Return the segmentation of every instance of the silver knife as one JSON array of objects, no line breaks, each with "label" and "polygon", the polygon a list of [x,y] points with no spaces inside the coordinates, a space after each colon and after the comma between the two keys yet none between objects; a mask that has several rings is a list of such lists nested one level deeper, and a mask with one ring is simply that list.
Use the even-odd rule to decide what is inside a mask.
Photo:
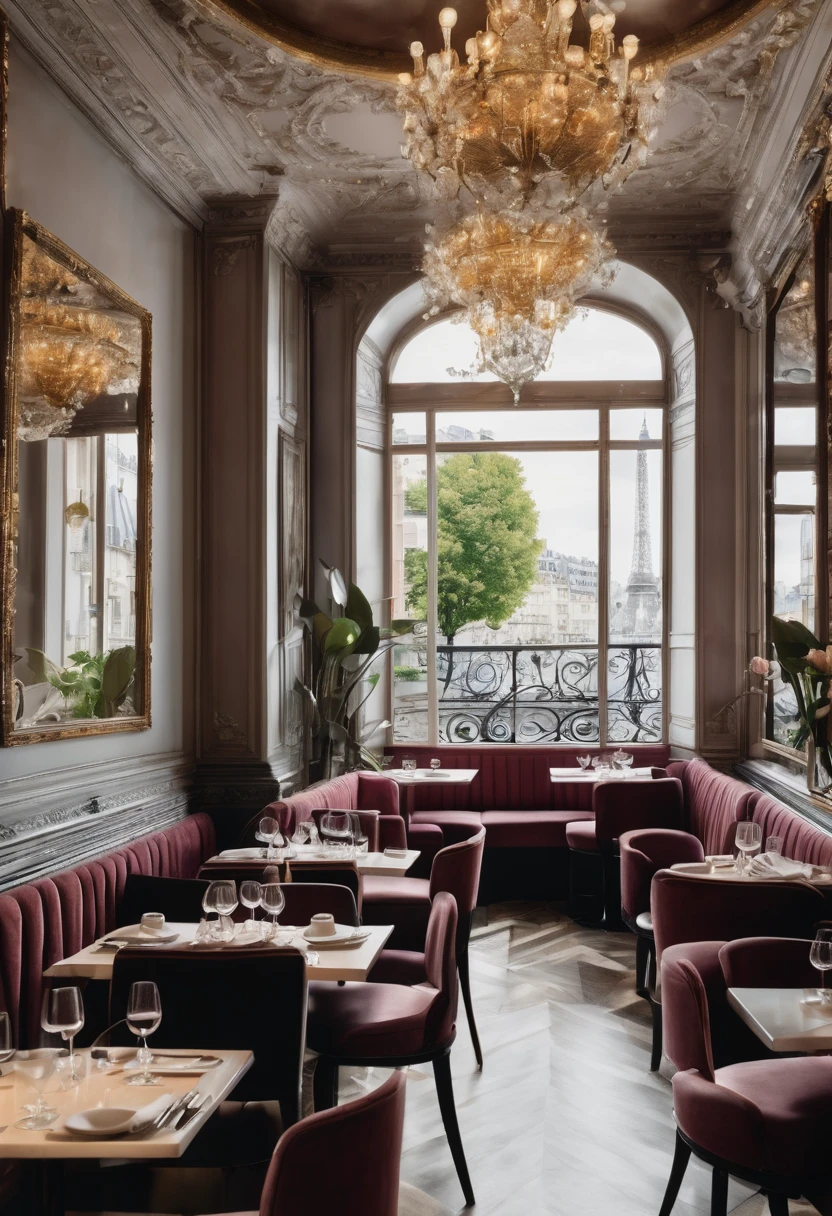
[{"label": "silver knife", "polygon": [[190,1101],[184,1111],[180,1111],[173,1123],[173,1129],[179,1131],[188,1125],[200,1112],[209,1099],[209,1095],[205,1094],[198,1094],[195,1098]]}]

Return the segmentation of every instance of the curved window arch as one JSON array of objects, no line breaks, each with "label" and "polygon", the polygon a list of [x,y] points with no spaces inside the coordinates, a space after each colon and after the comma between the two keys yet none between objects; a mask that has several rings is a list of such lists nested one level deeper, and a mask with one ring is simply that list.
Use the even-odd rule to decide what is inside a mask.
[{"label": "curved window arch", "polygon": [[549,376],[526,386],[520,407],[511,408],[509,390],[492,378],[460,379],[442,369],[469,365],[477,345],[468,325],[446,318],[418,331],[402,346],[387,384],[392,615],[422,620],[413,638],[395,649],[392,712],[395,742],[463,743],[478,742],[593,744],[661,743],[665,740],[664,653],[665,520],[664,447],[667,425],[662,353],[652,336],[631,321],[607,310],[591,309],[565,328]]},{"label": "curved window arch", "polygon": [[[537,381],[607,381],[660,380],[664,377],[662,355],[653,337],[633,321],[610,311],[583,306],[555,337],[550,364]],[[391,371],[390,382],[402,384],[425,383],[451,383],[460,381],[449,369],[464,371],[475,365],[478,347],[476,335],[462,315],[444,318],[416,332],[401,349]],[[496,383],[496,377],[485,371],[465,378],[483,383]]]}]

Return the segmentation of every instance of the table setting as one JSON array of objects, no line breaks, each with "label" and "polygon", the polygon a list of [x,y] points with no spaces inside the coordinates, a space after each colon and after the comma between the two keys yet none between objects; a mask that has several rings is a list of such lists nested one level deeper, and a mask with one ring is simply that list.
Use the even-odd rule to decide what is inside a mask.
[{"label": "table setting", "polygon": [[712,855],[699,862],[677,863],[670,868],[676,872],[689,874],[708,879],[763,883],[769,881],[809,883],[809,885],[824,887],[832,885],[832,873],[828,867],[799,862],[783,856],[781,837],[769,836],[762,849],[762,830],[759,824],[751,822],[737,823],[735,842],[738,854]]},{"label": "table setting", "polygon": [[634,767],[634,755],[621,750],[593,756],[588,754],[576,757],[579,768],[565,767],[550,767],[550,778],[553,783],[570,782],[574,781],[592,783],[610,780],[639,779],[643,780],[652,778],[652,767]]}]

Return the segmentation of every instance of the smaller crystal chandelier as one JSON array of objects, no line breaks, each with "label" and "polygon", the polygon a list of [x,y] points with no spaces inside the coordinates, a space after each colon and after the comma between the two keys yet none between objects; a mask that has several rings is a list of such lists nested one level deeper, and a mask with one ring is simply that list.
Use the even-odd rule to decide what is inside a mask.
[{"label": "smaller crystal chandelier", "polygon": [[426,247],[423,269],[430,318],[451,305],[462,306],[479,341],[480,369],[490,371],[511,388],[517,405],[523,384],[534,379],[548,366],[554,336],[574,312],[576,301],[589,290],[594,278],[611,281],[614,250],[606,237],[595,230],[581,213],[544,221],[508,212],[495,215],[480,210],[440,236],[434,230]]},{"label": "smaller crystal chandelier", "polygon": [[431,175],[444,197],[454,198],[463,186],[477,199],[493,207],[523,207],[533,198],[550,206],[568,206],[594,188],[616,189],[643,160],[660,116],[661,70],[652,65],[629,70],[639,46],[635,35],[628,35],[615,47],[616,0],[582,0],[581,10],[588,23],[588,46],[570,43],[578,0],[488,0],[487,28],[466,43],[467,64],[462,65],[450,39],[458,17],[454,8],[443,8],[438,16],[445,47],[425,60],[422,43],[410,44],[415,70],[401,75],[397,104],[404,117],[405,142],[401,151],[417,169]]}]

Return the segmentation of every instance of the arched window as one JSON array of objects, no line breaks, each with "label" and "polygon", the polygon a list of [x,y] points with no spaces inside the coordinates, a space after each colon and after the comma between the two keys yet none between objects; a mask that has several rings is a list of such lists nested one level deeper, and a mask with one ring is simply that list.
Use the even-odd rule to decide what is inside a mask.
[{"label": "arched window", "polygon": [[388,387],[393,615],[424,621],[413,640],[396,649],[393,688],[394,741],[594,744],[664,741],[664,587],[666,386],[662,353],[648,332],[624,317],[598,309],[584,309],[558,335],[549,372],[525,388],[520,407],[512,408],[507,388],[489,376],[460,377],[447,370],[470,368],[477,344],[466,323],[444,319],[414,334],[394,358]]}]

